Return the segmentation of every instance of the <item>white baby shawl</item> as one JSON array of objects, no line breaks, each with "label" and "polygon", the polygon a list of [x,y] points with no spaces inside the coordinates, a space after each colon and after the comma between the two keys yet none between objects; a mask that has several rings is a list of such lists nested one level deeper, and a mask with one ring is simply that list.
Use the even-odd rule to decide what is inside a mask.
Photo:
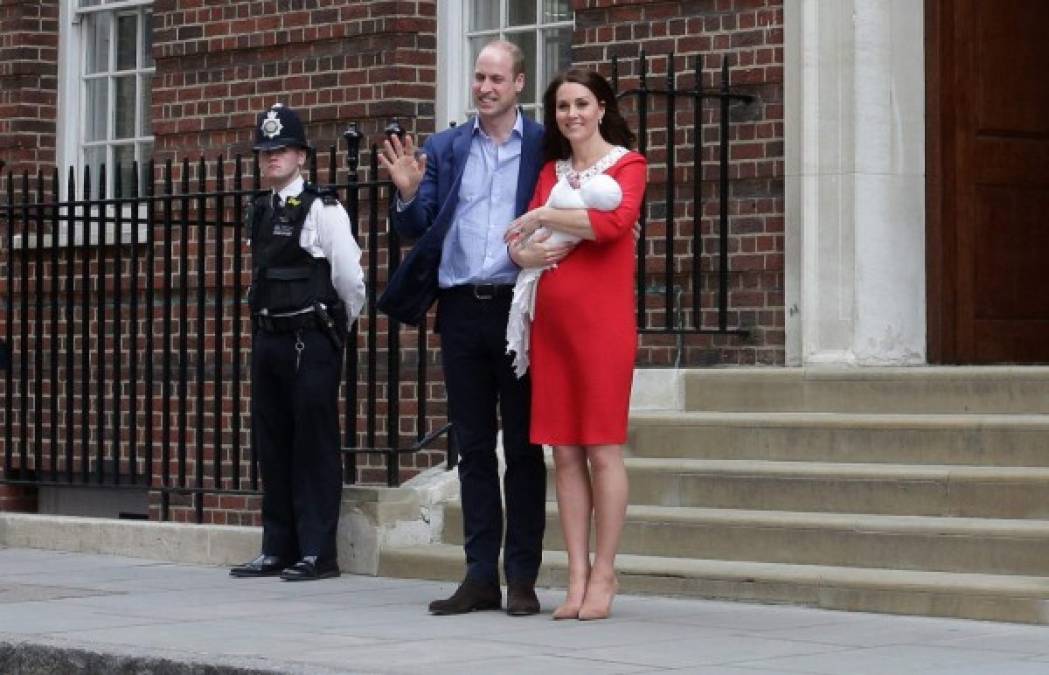
[{"label": "white baby shawl", "polygon": [[[558,161],[556,166],[558,179],[548,198],[546,205],[557,209],[593,209],[612,212],[622,201],[622,189],[615,180],[603,172],[626,153],[625,149],[617,146],[590,169],[578,174],[572,171],[569,160]],[[507,328],[507,354],[514,354],[513,367],[518,378],[523,377],[529,366],[530,338],[530,327],[535,314],[535,303],[539,279],[546,268],[528,268],[519,272],[514,290]],[[577,242],[580,238],[554,230],[545,243],[554,245]],[[569,180],[570,176],[578,181],[579,189],[573,188]]]}]

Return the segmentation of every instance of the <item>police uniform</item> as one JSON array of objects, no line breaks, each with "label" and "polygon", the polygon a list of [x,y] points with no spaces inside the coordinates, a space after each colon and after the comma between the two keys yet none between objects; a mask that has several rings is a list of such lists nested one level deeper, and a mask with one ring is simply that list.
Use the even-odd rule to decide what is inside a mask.
[{"label": "police uniform", "polygon": [[[286,186],[258,194],[253,201],[249,223],[254,276],[248,297],[253,319],[252,382],[252,423],[263,483],[263,541],[259,558],[231,569],[232,577],[280,576],[286,580],[306,580],[337,576],[336,532],[341,500],[342,476],[337,400],[346,332],[365,304],[365,292],[360,250],[351,233],[349,217],[334,195],[305,183],[299,175]],[[289,147],[309,148],[300,119],[290,108],[276,105],[258,118],[255,149],[263,151]]]}]

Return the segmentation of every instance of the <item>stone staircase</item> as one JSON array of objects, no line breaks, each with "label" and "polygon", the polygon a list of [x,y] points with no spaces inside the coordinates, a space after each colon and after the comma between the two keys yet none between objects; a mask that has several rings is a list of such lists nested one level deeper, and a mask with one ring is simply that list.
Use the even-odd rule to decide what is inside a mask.
[{"label": "stone staircase", "polygon": [[[774,369],[686,371],[680,377],[682,410],[633,412],[628,463],[631,486],[630,508],[617,564],[622,591],[811,605],[829,608],[1049,624],[1049,368],[926,368],[896,369]],[[380,558],[380,574],[458,580],[462,574],[461,512],[457,502],[446,505],[442,543],[384,550]],[[564,585],[566,557],[551,493],[542,584]]]}]

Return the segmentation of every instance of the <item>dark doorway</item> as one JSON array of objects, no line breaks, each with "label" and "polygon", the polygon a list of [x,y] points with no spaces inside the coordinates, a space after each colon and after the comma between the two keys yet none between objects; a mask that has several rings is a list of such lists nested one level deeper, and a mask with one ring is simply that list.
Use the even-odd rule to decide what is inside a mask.
[{"label": "dark doorway", "polygon": [[926,0],[927,144],[927,251],[930,361],[934,363],[1049,363],[1049,41],[1044,30],[1049,23],[1049,3],[1044,0]]}]

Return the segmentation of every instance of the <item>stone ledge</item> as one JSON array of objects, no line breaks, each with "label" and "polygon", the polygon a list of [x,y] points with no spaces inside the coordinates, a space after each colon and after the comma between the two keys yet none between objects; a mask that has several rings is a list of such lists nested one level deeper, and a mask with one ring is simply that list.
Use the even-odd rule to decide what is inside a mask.
[{"label": "stone ledge", "polygon": [[[0,546],[118,555],[182,563],[226,566],[250,560],[258,554],[262,528],[256,527],[162,522],[0,512]],[[431,543],[443,529],[443,503],[458,493],[457,474],[435,466],[398,488],[351,486],[344,489],[338,537],[340,567],[348,573],[377,574],[380,548],[391,545],[401,546]]]}]

